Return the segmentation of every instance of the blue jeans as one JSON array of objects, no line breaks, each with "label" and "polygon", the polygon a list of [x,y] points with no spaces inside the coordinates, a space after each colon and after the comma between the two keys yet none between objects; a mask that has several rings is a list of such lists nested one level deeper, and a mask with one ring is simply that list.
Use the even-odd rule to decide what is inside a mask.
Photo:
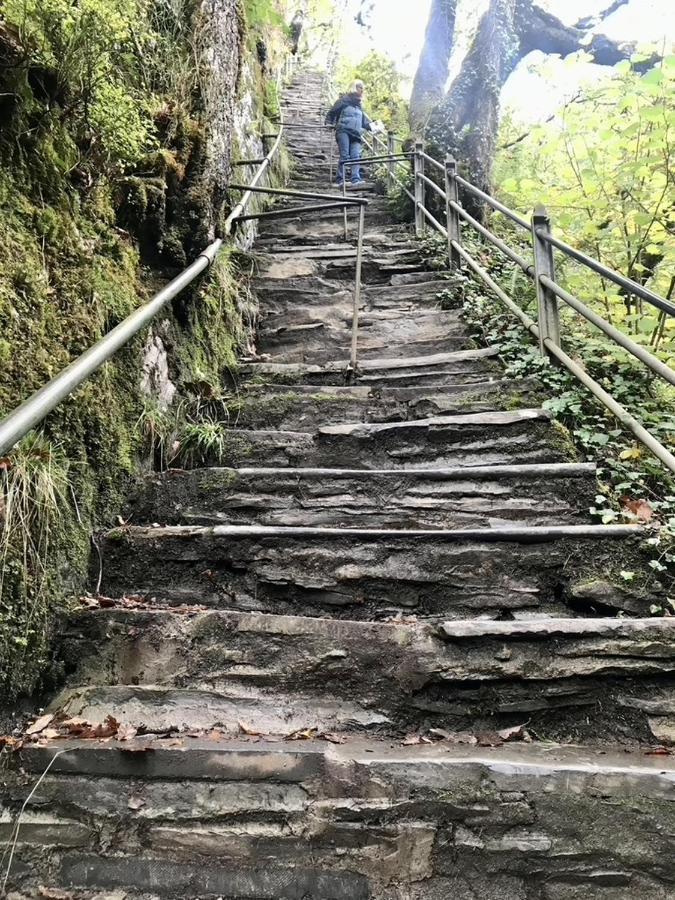
[{"label": "blue jeans", "polygon": [[338,168],[337,182],[340,183],[345,179],[345,165],[351,169],[351,181],[355,182],[361,179],[361,170],[359,165],[349,165],[351,161],[357,161],[361,158],[362,148],[361,141],[350,136],[347,132],[341,131],[337,131],[336,136],[340,157]]}]

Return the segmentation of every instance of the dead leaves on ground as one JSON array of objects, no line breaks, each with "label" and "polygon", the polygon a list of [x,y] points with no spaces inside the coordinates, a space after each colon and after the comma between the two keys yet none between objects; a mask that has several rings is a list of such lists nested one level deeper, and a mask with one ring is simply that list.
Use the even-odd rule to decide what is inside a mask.
[{"label": "dead leaves on ground", "polygon": [[[79,598],[80,605],[85,609],[92,610],[106,609],[139,610],[151,611],[157,609],[166,609],[155,597],[148,597],[140,595],[125,595],[121,597],[110,597],[98,594],[93,595],[87,594]],[[182,614],[197,613],[205,611],[207,607],[197,604],[191,605],[171,606],[171,612],[175,614]]]},{"label": "dead leaves on ground", "polygon": [[497,747],[509,742],[523,742],[528,743],[532,742],[532,736],[526,731],[526,726],[522,724],[505,728],[497,731],[491,731],[472,733],[466,731],[458,732],[451,732],[438,728],[431,728],[427,734],[411,733],[400,743],[404,746],[409,746],[444,743],[454,745],[460,745],[465,744],[470,746],[489,747]]}]

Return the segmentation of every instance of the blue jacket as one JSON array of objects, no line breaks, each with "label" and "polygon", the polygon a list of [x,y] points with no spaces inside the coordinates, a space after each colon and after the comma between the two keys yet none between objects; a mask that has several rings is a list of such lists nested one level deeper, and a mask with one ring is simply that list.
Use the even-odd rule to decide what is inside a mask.
[{"label": "blue jacket", "polygon": [[360,140],[364,130],[371,131],[371,121],[361,107],[361,97],[355,93],[342,95],[333,106],[326,116],[326,124],[335,125],[336,132],[345,132],[354,139]]}]

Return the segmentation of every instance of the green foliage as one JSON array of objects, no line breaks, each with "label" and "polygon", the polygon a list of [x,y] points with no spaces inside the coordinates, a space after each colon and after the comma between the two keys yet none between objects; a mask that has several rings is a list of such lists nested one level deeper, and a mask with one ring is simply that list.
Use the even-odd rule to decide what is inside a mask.
[{"label": "green foliage", "polygon": [[283,27],[285,23],[277,0],[243,0],[243,8],[246,22],[250,28],[260,31],[267,26]]},{"label": "green foliage", "polygon": [[342,63],[338,73],[338,80],[344,92],[356,78],[364,81],[366,89],[364,101],[364,107],[372,120],[381,120],[388,129],[396,131],[399,135],[408,132],[408,115],[407,104],[401,97],[402,76],[398,71],[394,62],[387,56],[372,50],[367,56],[356,65]]},{"label": "green foliage", "polygon": [[[563,107],[553,122],[528,130],[509,119],[503,125],[501,142],[507,146],[498,157],[496,180],[499,195],[509,204],[528,213],[537,202],[544,202],[551,215],[555,228],[572,244],[660,294],[671,297],[675,291],[675,183],[672,176],[675,165],[675,56],[670,56],[642,75],[627,60],[615,67],[613,77],[585,89]],[[675,322],[647,304],[623,294],[614,284],[589,275],[588,271],[568,262],[560,267],[562,279],[571,292],[592,305],[611,322],[628,331],[667,360],[675,354]]]},{"label": "green foliage", "polygon": [[[215,220],[212,184],[207,179],[205,100],[196,44],[195,0],[4,0],[0,22],[0,55],[13,55],[13,64],[0,68],[0,417],[44,384],[168,280],[166,268],[180,266],[203,249]],[[165,467],[182,445],[195,461],[206,440],[194,427],[184,440],[178,429],[195,423],[199,406],[186,401],[220,384],[223,372],[236,366],[236,354],[255,312],[235,257],[225,251],[205,279],[166,308],[152,332],[162,340],[178,401],[170,411],[142,395],[144,334],[137,337],[45,420],[43,434],[29,436],[0,467],[0,550],[4,559],[0,587],[0,702],[45,684],[50,632],[57,614],[84,586],[90,554],[90,534],[115,519],[145,450],[151,450],[154,465]],[[264,101],[262,77],[252,57],[250,89],[261,112]]]},{"label": "green foliage", "polygon": [[[451,283],[454,296],[462,301],[465,319],[479,342],[497,348],[508,375],[523,378],[536,378],[550,398],[543,404],[571,437],[581,458],[598,464],[600,492],[589,512],[605,523],[645,521],[636,511],[640,505],[661,527],[659,535],[647,540],[651,576],[642,586],[675,598],[675,480],[647,450],[636,443],[607,410],[570,374],[542,358],[529,333],[500,302],[468,273],[453,273]],[[570,319],[564,326],[564,344],[567,353],[582,362],[587,372],[632,413],[660,440],[671,448],[675,449],[675,392],[604,336],[593,336],[579,320]],[[484,243],[465,229],[462,242],[508,295],[535,320],[536,299],[532,282],[525,278],[521,270],[496,252],[486,252]],[[434,236],[428,241],[430,254],[445,262],[447,250],[444,242]]]},{"label": "green foliage", "polygon": [[[25,101],[23,111],[31,128],[29,136],[45,139],[59,136],[63,122],[69,123],[77,152],[76,165],[81,166],[85,160],[96,160],[97,164],[123,168],[136,162],[152,144],[153,128],[145,98],[139,89],[137,47],[145,32],[138,35],[133,29],[146,26],[146,4],[141,0],[81,0],[77,5],[67,0],[5,0],[3,13],[6,21],[17,31],[26,53],[25,61],[15,69],[16,85]],[[57,168],[67,168],[67,159],[54,160]],[[29,82],[35,87],[31,98],[26,88]],[[46,108],[40,108],[40,100],[47,100]]]},{"label": "green foliage", "polygon": [[53,587],[53,573],[51,567],[54,555],[53,532],[63,525],[58,520],[71,517],[70,507],[68,463],[61,449],[41,435],[33,433],[26,438],[6,457],[0,460],[0,647],[0,694],[13,694],[21,687],[27,658],[31,667],[37,662],[45,664],[49,619],[50,594]]}]

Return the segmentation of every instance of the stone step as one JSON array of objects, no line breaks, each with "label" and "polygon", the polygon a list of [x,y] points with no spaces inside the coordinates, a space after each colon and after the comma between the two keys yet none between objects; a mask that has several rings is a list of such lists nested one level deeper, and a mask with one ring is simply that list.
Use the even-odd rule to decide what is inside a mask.
[{"label": "stone step", "polygon": [[356,525],[375,528],[498,527],[520,524],[540,525],[559,523],[586,522],[597,489],[593,465],[562,464],[550,466],[523,466],[433,470],[273,469],[214,469],[174,470],[145,477],[124,518],[136,524],[158,522],[162,524],[237,524],[343,526]]},{"label": "stone step", "polygon": [[[350,356],[352,339],[353,299],[351,292],[346,292],[339,297],[335,296],[331,305],[277,309],[270,303],[267,315],[261,320],[258,331],[258,351],[275,362],[285,363],[300,362],[316,364]],[[380,358],[385,353],[392,357],[406,358],[413,354],[421,356],[455,352],[472,348],[473,342],[466,328],[459,321],[457,312],[434,309],[421,309],[412,317],[410,309],[382,309],[369,311],[361,309],[357,343],[358,361]]]},{"label": "stone step", "polygon": [[[301,276],[283,282],[273,279],[255,278],[254,283],[256,294],[264,304],[261,314],[265,317],[283,312],[291,314],[298,308],[328,312],[334,307],[338,307],[350,316],[353,308],[353,287],[343,282],[331,282],[324,279],[311,279]],[[445,307],[450,296],[449,282],[437,279],[435,273],[421,273],[426,279],[415,283],[364,286],[361,293],[361,308],[367,311],[384,310],[409,317],[419,312],[438,311],[449,311]],[[455,317],[459,323],[459,311],[454,309]]]},{"label": "stone step", "polygon": [[246,465],[343,468],[347,467],[370,468],[416,467],[421,468],[559,462],[567,461],[565,438],[553,427],[545,410],[522,410],[464,413],[397,422],[375,423],[342,423],[313,426],[312,430],[295,431],[228,429],[224,442],[222,460],[235,467]]},{"label": "stone step", "polygon": [[112,714],[117,720],[149,731],[211,729],[236,737],[242,730],[281,737],[303,730],[341,732],[346,737],[365,731],[399,738],[411,730],[440,728],[451,733],[468,732],[474,736],[525,723],[538,740],[627,744],[658,739],[675,744],[675,625],[671,619],[589,618],[542,618],[511,621],[476,619],[430,623],[409,618],[389,623],[214,611],[175,612],[153,608],[145,610],[109,609],[71,615],[64,630],[61,649],[70,684],[88,686],[66,690],[52,706],[95,723]]},{"label": "stone step", "polygon": [[[132,752],[134,744],[67,742],[39,790],[71,807],[74,826],[84,821],[92,837],[81,848],[47,842],[31,849],[19,844],[9,885],[27,892],[39,884],[70,890],[126,891],[165,897],[224,897],[240,900],[401,900],[467,900],[476,896],[514,900],[630,900],[638,895],[654,900],[669,900],[673,878],[671,861],[674,765],[670,757],[547,746],[509,744],[499,747],[468,747],[464,745],[403,746],[372,740],[338,746],[312,741],[308,745],[195,741],[179,748],[157,740],[151,752]],[[289,776],[311,801],[297,828],[262,824],[244,811],[247,800],[255,810],[265,798],[251,789],[275,779],[280,782],[269,801],[273,811],[287,806],[293,824],[304,801]],[[95,797],[111,821],[118,810],[118,828],[96,831],[77,807],[79,794]],[[41,775],[55,748],[32,746],[21,751],[24,770]],[[173,819],[171,797],[175,793],[178,810],[188,805],[204,811],[204,820]],[[235,820],[213,820],[220,804],[238,809]],[[155,820],[146,814],[148,807],[164,813]],[[192,780],[175,782],[187,767]]]},{"label": "stone step", "polygon": [[[270,695],[232,690],[232,684],[222,691],[212,689],[164,687],[145,682],[142,686],[131,685],[73,688],[62,691],[49,706],[49,711],[62,714],[69,718],[81,718],[93,723],[103,723],[110,715],[126,726],[141,730],[143,734],[165,734],[171,732],[203,733],[217,730],[235,737],[247,732],[256,735],[287,736],[310,729],[318,733],[353,732],[392,726],[385,714],[365,708],[357,702],[297,691],[291,686],[291,693],[286,696],[281,688]],[[236,677],[232,683],[237,687]]]},{"label": "stone step", "polygon": [[496,361],[497,351],[491,349],[468,350],[410,357],[369,359],[361,360],[357,374],[349,372],[344,360],[329,360],[321,364],[275,363],[266,361],[242,362],[237,372],[243,379],[254,379],[261,383],[298,384],[345,384],[347,380],[375,387],[392,385],[400,387],[414,385],[432,386],[469,384],[487,380],[491,376],[502,375]]},{"label": "stone step", "polygon": [[574,602],[578,603],[584,586],[597,580],[597,571],[606,573],[608,589],[602,594],[602,609],[647,614],[654,597],[645,592],[635,595],[611,584],[620,583],[619,570],[639,569],[639,526],[521,526],[510,528],[441,530],[387,530],[344,528],[237,526],[195,526],[125,527],[109,532],[101,541],[103,570],[102,591],[109,596],[138,595],[174,604],[201,603],[213,607],[307,615],[328,613],[336,617],[367,618],[387,616],[404,610],[423,615],[460,617],[479,614],[498,615],[541,612],[564,614]]},{"label": "stone step", "polygon": [[295,385],[291,386],[243,384],[234,395],[223,400],[224,413],[214,409],[215,416],[241,428],[276,428],[286,431],[300,431],[321,421],[374,423],[412,420],[445,414],[509,409],[533,404],[538,400],[535,381],[523,379],[479,382],[469,385],[433,387],[373,388],[367,385],[335,386]]}]

